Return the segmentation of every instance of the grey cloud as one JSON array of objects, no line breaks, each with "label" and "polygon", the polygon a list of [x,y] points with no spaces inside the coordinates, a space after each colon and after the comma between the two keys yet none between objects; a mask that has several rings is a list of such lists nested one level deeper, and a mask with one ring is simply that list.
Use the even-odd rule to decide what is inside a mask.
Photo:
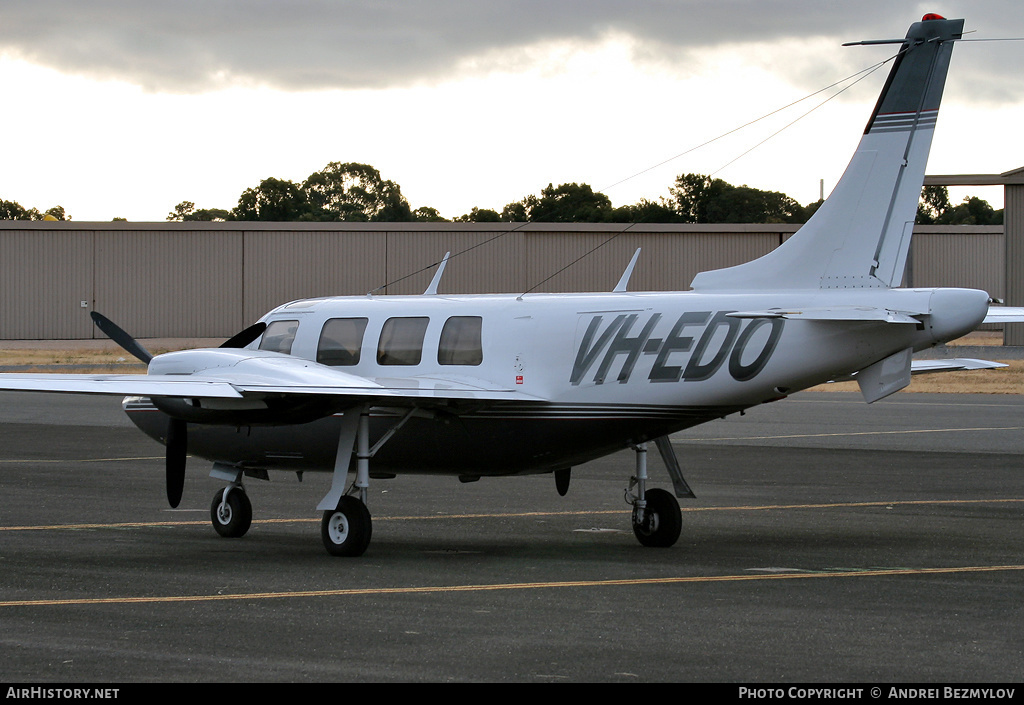
[{"label": "grey cloud", "polygon": [[[817,36],[841,41],[902,35],[911,21],[917,20],[928,6],[868,0],[856,3],[809,0],[720,0],[714,3],[694,0],[522,0],[496,3],[468,0],[180,0],[173,3],[148,0],[7,0],[0,7],[0,51],[65,71],[132,82],[153,91],[198,92],[237,82],[294,90],[329,88],[381,88],[438,80],[452,75],[465,61],[550,40],[593,42],[612,32],[629,33],[642,48],[639,56],[654,57],[661,50],[678,62],[707,46],[724,43],[783,42]],[[1018,0],[982,0],[971,3],[969,25],[982,26],[991,34],[1011,25],[1024,32]],[[785,69],[794,81],[806,80],[817,71],[796,61]],[[862,59],[829,59],[860,68]],[[1014,94],[1023,91],[1016,78]]]}]

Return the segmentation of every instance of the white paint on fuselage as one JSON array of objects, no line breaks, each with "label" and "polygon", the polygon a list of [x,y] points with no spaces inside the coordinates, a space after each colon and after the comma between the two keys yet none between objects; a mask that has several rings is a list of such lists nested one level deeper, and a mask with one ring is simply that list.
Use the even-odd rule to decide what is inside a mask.
[{"label": "white paint on fuselage", "polygon": [[[840,376],[847,375],[908,347],[920,350],[965,334],[979,325],[987,309],[987,293],[961,289],[854,289],[757,292],[665,292],[510,295],[340,297],[293,302],[269,312],[262,321],[299,320],[291,355],[314,361],[320,332],[329,318],[367,317],[359,364],[337,369],[381,383],[393,378],[478,380],[556,403],[751,406]],[[786,320],[764,367],[747,379],[738,379],[728,364],[735,353],[738,367],[749,366],[763,348],[770,330],[764,319],[736,320],[709,332],[709,324],[719,312],[856,306],[880,308],[919,315],[923,325],[901,323]],[[376,353],[382,327],[389,317],[429,317],[421,362],[414,366],[379,365]],[[436,357],[443,324],[450,316],[481,316],[483,360],[480,365],[439,365]],[[696,365],[707,365],[720,352],[727,357],[708,378],[680,376],[676,381],[666,369],[687,367],[699,347],[704,349]],[[616,332],[628,340],[643,336],[642,350],[631,358],[629,351],[609,351]],[[678,331],[672,350],[665,349],[673,329],[684,314],[707,313],[706,321],[690,323]],[[735,352],[738,337],[750,326],[760,326],[741,352]],[[627,317],[598,350],[601,335],[621,316]],[[589,341],[585,339],[591,324],[595,326]],[[581,374],[588,353],[594,353]],[[727,341],[733,349],[721,352]],[[603,363],[606,374],[598,374]]]}]

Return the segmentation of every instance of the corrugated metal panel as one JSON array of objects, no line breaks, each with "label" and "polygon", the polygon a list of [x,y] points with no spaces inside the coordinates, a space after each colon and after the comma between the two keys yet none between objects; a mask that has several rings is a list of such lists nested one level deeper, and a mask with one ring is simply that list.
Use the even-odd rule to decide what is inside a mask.
[{"label": "corrugated metal panel", "polygon": [[[1008,305],[1024,306],[1024,209],[1024,186],[1007,184],[1004,188],[1004,209],[1006,240],[1004,270],[1005,274],[1005,300]],[[1024,324],[1009,324],[1005,327],[1004,344],[1011,345],[1024,345]]]},{"label": "corrugated metal panel", "polygon": [[654,273],[651,290],[688,290],[693,277],[699,272],[734,266],[754,259],[768,253],[780,244],[781,232],[689,232],[652,242],[652,262]]},{"label": "corrugated metal panel", "polygon": [[993,296],[1001,298],[1004,294],[1004,238],[1001,232],[980,232],[973,228],[916,228],[913,241],[913,287],[958,287],[983,289]]},{"label": "corrugated metal panel", "polygon": [[352,230],[320,231],[262,231],[250,230],[245,232],[244,271],[244,311],[246,324],[251,323],[276,306],[296,299],[322,296],[363,294],[385,282],[386,232],[377,230],[367,231]]},{"label": "corrugated metal panel", "polygon": [[[611,291],[637,247],[643,248],[629,290],[684,290],[697,272],[738,264],[769,252],[795,229],[791,226],[599,225],[276,223],[146,223],[0,223],[0,338],[85,338],[97,336],[80,302],[87,301],[138,337],[227,337],[277,305],[297,298],[343,294],[362,294],[390,282],[387,293],[421,293],[426,287],[443,252],[464,253],[449,262],[440,293],[552,291]],[[918,229],[912,258],[915,286],[972,286],[1012,300],[1013,288],[1001,278],[1000,228],[947,228]],[[1024,237],[1018,234],[1016,254],[1002,275],[1016,277],[1018,305],[1024,304]],[[1017,189],[1017,207],[1024,208],[1024,189]],[[1012,224],[1012,202],[1007,198],[1007,219]]]},{"label": "corrugated metal panel", "polygon": [[90,309],[81,307],[84,300],[91,307],[93,298],[93,236],[91,232],[68,230],[35,230],[4,230],[0,239],[0,336],[4,339],[41,339],[86,338],[91,337],[92,323],[88,315]]},{"label": "corrugated metal panel", "polygon": [[162,231],[96,231],[96,309],[137,337],[227,337],[242,328],[241,288],[242,276],[242,234],[237,232],[193,231],[176,228]]},{"label": "corrugated metal panel", "polygon": [[436,265],[448,251],[452,254],[437,291],[442,294],[518,293],[523,277],[523,234],[510,226],[489,230],[458,224],[441,224],[437,231],[427,232],[388,231],[386,294],[419,294],[425,290],[437,270]]},{"label": "corrugated metal panel", "polygon": [[641,246],[642,238],[632,234],[570,232],[553,231],[531,232],[526,235],[526,280],[521,285],[521,291],[549,292],[611,291],[616,284],[637,246]]},{"label": "corrugated metal panel", "polygon": [[[617,282],[637,247],[641,247],[641,255],[629,284],[630,291],[668,291],[688,289],[691,280],[698,272],[736,265],[756,258],[770,251],[780,243],[780,232],[705,232],[694,226],[683,226],[685,230],[674,232],[645,232],[638,229],[617,233],[546,232],[527,235],[528,288],[553,292],[611,290]],[[583,258],[567,269],[558,271],[581,257]]]}]

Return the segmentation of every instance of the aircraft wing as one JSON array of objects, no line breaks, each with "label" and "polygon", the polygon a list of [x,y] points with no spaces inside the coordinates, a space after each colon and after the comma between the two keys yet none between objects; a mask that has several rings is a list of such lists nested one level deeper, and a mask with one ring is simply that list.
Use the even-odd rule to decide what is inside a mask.
[{"label": "aircraft wing", "polygon": [[187,375],[32,374],[18,373],[0,374],[0,390],[75,393],[126,396],[227,399],[237,399],[267,396],[308,395],[390,399],[503,401],[510,400],[544,401],[538,397],[510,388],[466,377],[418,377],[369,379],[296,359],[292,365],[280,365],[271,373],[240,372],[222,369]]},{"label": "aircraft wing", "polygon": [[27,391],[122,395],[221,398],[242,398],[242,393],[226,381],[187,376],[113,375],[0,373],[0,389],[11,391]]}]

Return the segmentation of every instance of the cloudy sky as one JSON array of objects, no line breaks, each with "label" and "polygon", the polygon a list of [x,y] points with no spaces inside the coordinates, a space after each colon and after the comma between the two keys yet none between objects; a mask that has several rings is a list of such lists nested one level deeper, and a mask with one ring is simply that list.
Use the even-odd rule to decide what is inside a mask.
[{"label": "cloudy sky", "polygon": [[[711,173],[733,183],[786,192],[804,204],[817,199],[821,178],[830,190],[848,162],[887,73],[887,65],[812,112],[831,92],[822,93],[701,150],[689,149],[886,59],[894,46],[840,48],[844,41],[899,37],[927,11],[966,19],[970,39],[1024,37],[1024,4],[1017,0],[976,0],[955,2],[787,0],[524,0],[500,2],[462,0],[5,0],[0,5],[0,82],[6,94],[0,120],[5,143],[0,171],[0,198],[44,210],[60,203],[75,220],[163,220],[176,203],[188,199],[201,208],[232,208],[243,190],[270,176],[299,182],[331,161],[370,163],[399,184],[413,207],[432,206],[451,219],[477,207],[499,209],[551,183],[586,182],[620,205],[666,196],[677,173]],[[1020,127],[1024,122],[1024,42],[963,42],[956,47],[928,173],[991,173],[1024,166]],[[1001,206],[1000,190],[972,190]],[[790,127],[747,155],[747,151],[792,122]]]}]

